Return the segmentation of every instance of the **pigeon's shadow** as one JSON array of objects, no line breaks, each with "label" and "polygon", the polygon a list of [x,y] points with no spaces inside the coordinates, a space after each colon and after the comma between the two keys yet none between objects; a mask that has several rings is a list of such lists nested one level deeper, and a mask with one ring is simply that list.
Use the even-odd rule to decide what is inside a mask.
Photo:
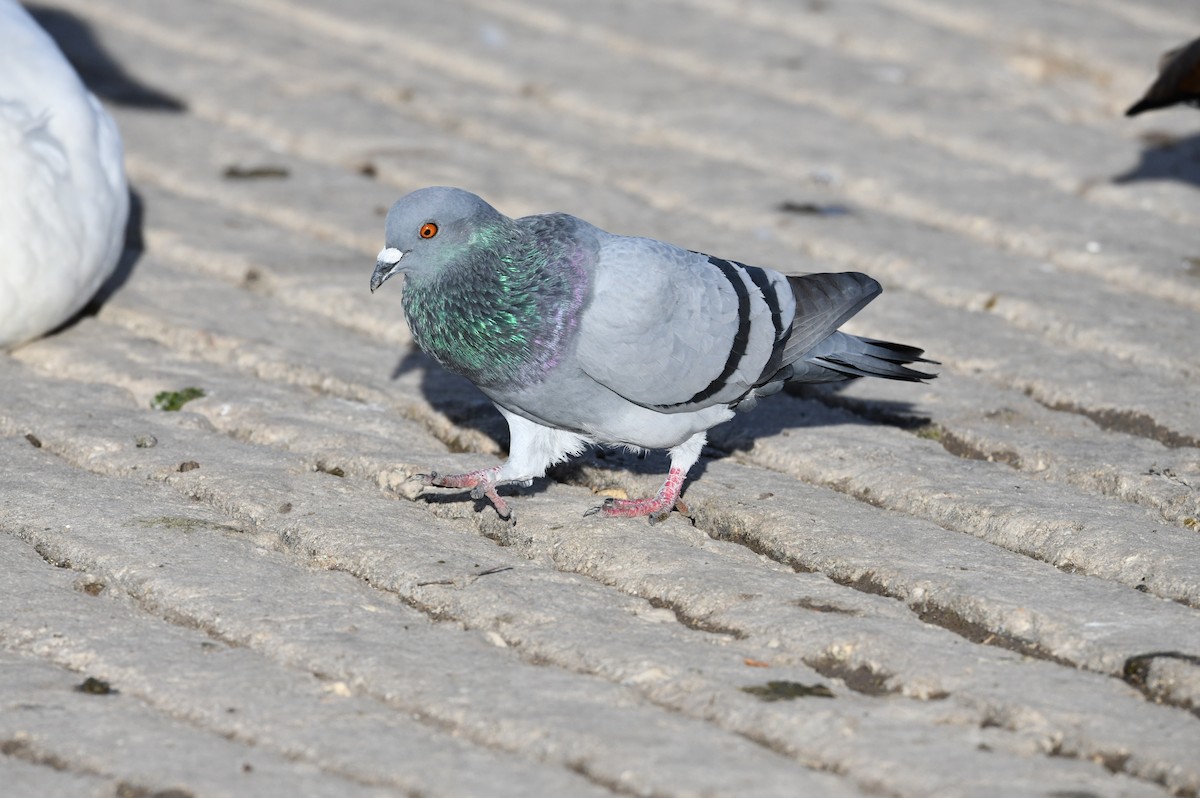
[{"label": "pigeon's shadow", "polygon": [[[701,478],[709,463],[752,448],[757,439],[775,436],[785,432],[845,423],[892,426],[911,429],[929,425],[930,418],[917,412],[909,402],[867,400],[842,395],[849,382],[812,386],[790,385],[779,395],[763,399],[758,407],[712,429],[701,459],[689,472],[689,482]],[[487,397],[465,378],[449,373],[415,346],[397,362],[391,376],[395,380],[419,370],[421,392],[430,405],[456,425],[479,432],[494,441],[502,452],[507,453],[510,441],[507,423]],[[575,475],[582,465],[611,470],[626,470],[636,474],[665,478],[670,466],[666,452],[656,451],[638,454],[620,448],[593,447],[578,458],[551,469],[551,475],[559,481],[577,482]],[[535,481],[532,491],[544,489],[545,481]]]},{"label": "pigeon's shadow", "polygon": [[710,445],[705,451],[714,453],[713,459],[751,450],[758,440],[839,424],[851,424],[871,426],[887,426],[910,430],[928,426],[932,418],[919,412],[912,402],[871,399],[844,395],[845,390],[861,378],[841,382],[817,384],[788,383],[780,394],[762,399],[757,407],[737,415],[730,421],[711,430],[709,435]]},{"label": "pigeon's shadow", "polygon": [[[507,423],[487,397],[467,379],[447,371],[432,358],[413,345],[398,361],[391,374],[391,379],[395,380],[418,371],[420,378],[420,391],[428,403],[457,427],[478,432],[494,441],[504,452],[508,452],[509,438]],[[446,442],[452,451],[463,451],[458,443]]]},{"label": "pigeon's shadow", "polygon": [[1127,171],[1112,177],[1111,182],[1119,185],[1145,181],[1176,181],[1200,188],[1200,133],[1183,138],[1178,138],[1165,134],[1147,134],[1144,138],[1145,145],[1139,162]]},{"label": "pigeon's shadow", "polygon": [[180,112],[186,110],[186,105],[176,97],[146,84],[126,72],[118,61],[113,58],[92,32],[90,26],[73,14],[57,9],[30,4],[27,9],[36,22],[53,38],[89,89],[101,98],[118,105],[153,110]]}]

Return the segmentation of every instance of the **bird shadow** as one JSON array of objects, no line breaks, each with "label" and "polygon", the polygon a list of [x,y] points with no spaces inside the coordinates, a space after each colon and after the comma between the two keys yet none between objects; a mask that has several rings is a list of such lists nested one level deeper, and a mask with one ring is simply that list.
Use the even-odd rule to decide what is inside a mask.
[{"label": "bird shadow", "polygon": [[1112,184],[1121,185],[1146,181],[1176,181],[1200,188],[1200,133],[1181,138],[1165,133],[1150,132],[1141,137],[1144,145],[1139,162],[1126,171],[1111,178]]},{"label": "bird shadow", "polygon": [[918,429],[930,425],[931,417],[919,411],[913,402],[864,398],[846,395],[844,391],[863,378],[854,378],[843,382],[814,384],[793,383],[787,385],[779,395],[762,399],[757,406],[747,412],[739,413],[730,421],[711,430],[709,447],[722,458],[753,449],[758,440],[836,425],[849,424],[878,427],[885,426],[908,430]]},{"label": "bird shadow", "polygon": [[[689,481],[701,478],[710,463],[752,449],[757,440],[794,431],[847,423],[915,429],[930,425],[930,417],[917,411],[913,403],[864,399],[844,395],[844,391],[853,381],[815,385],[788,385],[779,395],[762,399],[757,407],[713,428],[699,462],[689,471]],[[415,346],[401,357],[391,373],[393,381],[419,372],[419,389],[428,403],[456,426],[475,431],[491,439],[506,456],[510,442],[508,424],[488,398],[466,379],[447,371]],[[547,475],[558,482],[581,483],[580,471],[586,467],[604,470],[624,470],[640,476],[665,477],[669,469],[668,455],[660,450],[638,453],[618,447],[592,447],[568,462],[550,468]],[[544,490],[545,483],[536,481],[530,491]],[[462,452],[469,450],[450,444],[452,451]]]},{"label": "bird shadow", "polygon": [[[391,379],[395,381],[414,373],[419,373],[419,390],[429,404],[455,426],[480,433],[493,441],[504,452],[508,451],[510,441],[507,423],[487,397],[470,381],[443,368],[429,356],[413,344],[392,369]],[[455,452],[467,451],[462,445],[449,440],[446,444]]]},{"label": "bird shadow", "polygon": [[28,5],[27,9],[32,17],[55,41],[88,88],[98,96],[117,105],[157,111],[181,112],[186,110],[186,103],[172,95],[147,84],[127,72],[99,41],[88,24],[73,14],[61,10],[38,5]]}]

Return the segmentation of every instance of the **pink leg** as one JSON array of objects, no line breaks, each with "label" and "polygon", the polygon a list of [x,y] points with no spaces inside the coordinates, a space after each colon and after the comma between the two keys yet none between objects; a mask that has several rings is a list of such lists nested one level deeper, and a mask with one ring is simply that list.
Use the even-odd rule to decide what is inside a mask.
[{"label": "pink leg", "polygon": [[453,488],[470,488],[472,499],[488,498],[502,519],[510,519],[511,512],[506,502],[496,491],[497,484],[492,480],[499,473],[501,466],[493,467],[455,475],[441,475],[436,472],[418,475],[421,479],[422,484],[429,486]]},{"label": "pink leg", "polygon": [[685,477],[685,472],[678,468],[671,468],[664,484],[655,496],[641,499],[620,499],[608,498],[601,507],[595,508],[587,514],[599,512],[608,517],[635,517],[648,516],[651,523],[665,519],[676,505]]}]

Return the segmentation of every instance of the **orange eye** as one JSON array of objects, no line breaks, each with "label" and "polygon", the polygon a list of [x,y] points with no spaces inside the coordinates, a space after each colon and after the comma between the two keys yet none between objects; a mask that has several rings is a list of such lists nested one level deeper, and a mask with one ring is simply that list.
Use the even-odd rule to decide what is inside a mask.
[{"label": "orange eye", "polygon": [[419,231],[420,237],[427,239],[431,238],[437,235],[439,227],[435,223],[429,222],[424,224],[423,224]]}]

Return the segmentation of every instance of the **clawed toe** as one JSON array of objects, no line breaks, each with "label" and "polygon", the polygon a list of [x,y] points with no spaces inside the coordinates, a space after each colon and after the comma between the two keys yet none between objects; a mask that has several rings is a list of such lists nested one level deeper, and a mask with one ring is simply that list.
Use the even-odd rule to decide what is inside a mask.
[{"label": "clawed toe", "polygon": [[610,510],[615,506],[615,499],[610,497],[605,499],[601,505],[590,508],[583,513],[583,517],[587,517],[599,514],[608,515]]},{"label": "clawed toe", "polygon": [[511,511],[507,503],[497,492],[497,488],[507,485],[516,485],[528,488],[534,482],[532,478],[506,480],[496,479],[501,471],[500,466],[459,474],[444,474],[435,470],[412,475],[408,481],[418,482],[421,486],[456,489],[467,489],[471,498],[476,501],[486,499],[493,505],[501,519],[514,524]]},{"label": "clawed toe", "polygon": [[415,481],[426,487],[437,486],[437,480],[440,476],[437,471],[432,471],[429,473],[417,473],[409,477],[407,481]]},{"label": "clawed toe", "polygon": [[658,493],[651,497],[632,499],[606,498],[602,504],[585,512],[585,516],[601,514],[607,517],[620,517],[633,518],[646,516],[652,525],[667,519],[676,507],[685,473],[680,469],[672,467],[667,479]]},{"label": "clawed toe", "polygon": [[511,522],[511,513],[503,499],[496,492],[497,484],[490,479],[499,469],[499,467],[460,474],[447,475],[434,471],[413,475],[410,480],[419,482],[422,486],[458,489],[469,488],[469,494],[473,500],[488,499],[496,509],[501,518]]},{"label": "clawed toe", "polygon": [[611,518],[621,517],[632,518],[646,516],[652,525],[667,519],[674,508],[674,503],[661,496],[656,496],[651,498],[639,499],[617,499],[610,497],[605,499],[601,505],[591,508],[584,513],[585,517],[599,514]]}]

